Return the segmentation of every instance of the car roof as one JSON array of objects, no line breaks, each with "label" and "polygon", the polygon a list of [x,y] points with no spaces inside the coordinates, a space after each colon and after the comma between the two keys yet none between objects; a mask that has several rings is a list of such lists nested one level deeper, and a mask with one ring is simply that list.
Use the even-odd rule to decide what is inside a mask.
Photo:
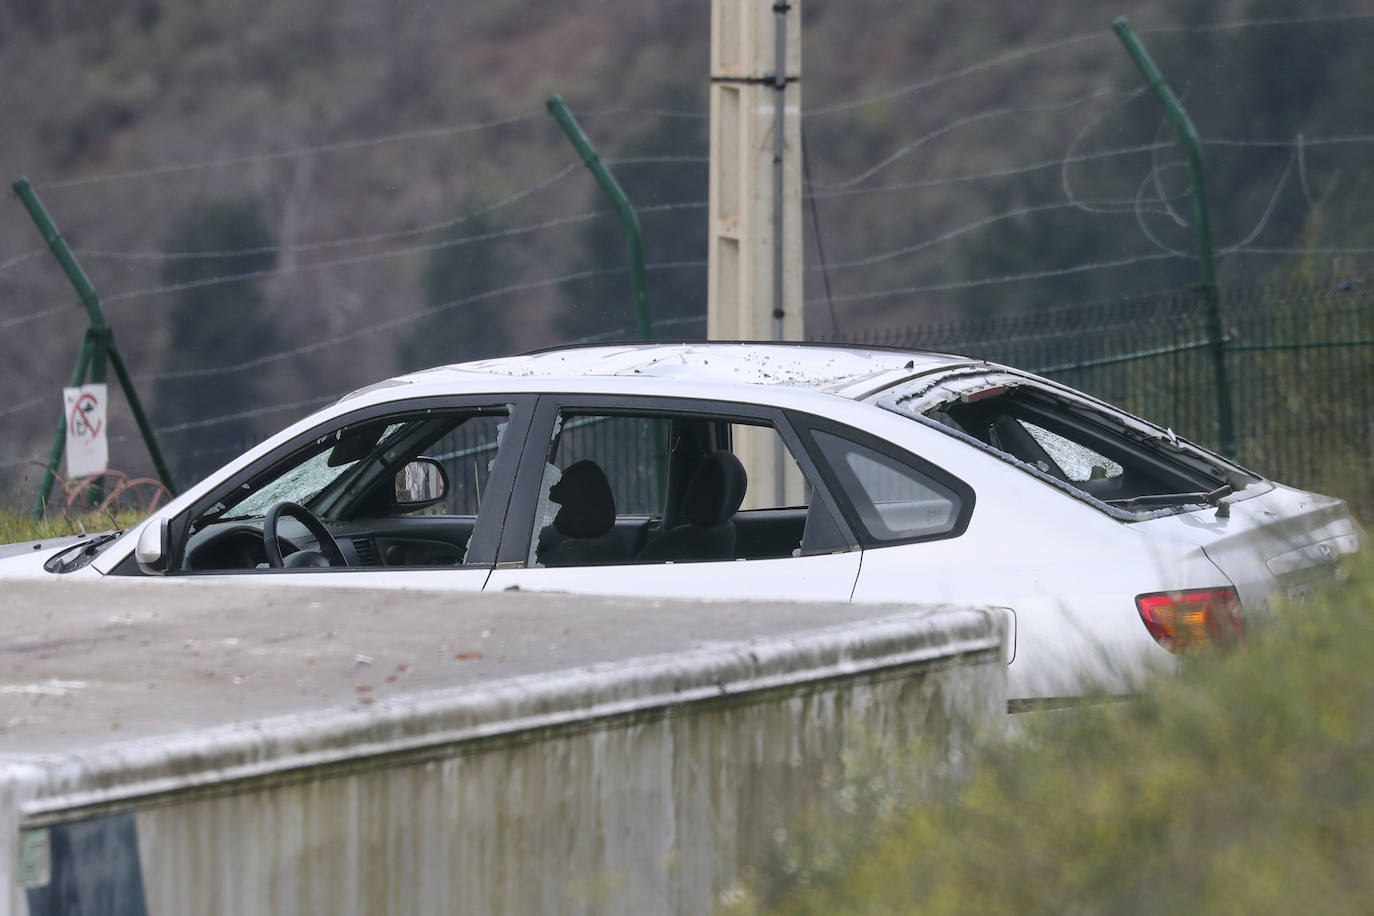
[{"label": "car roof", "polygon": [[521,355],[473,361],[430,369],[397,377],[384,385],[407,383],[470,386],[476,376],[527,380],[518,387],[543,388],[559,380],[599,378],[649,378],[737,386],[791,386],[856,399],[916,376],[983,362],[965,357],[925,351],[866,346],[788,342],[714,342],[634,343],[551,348]]}]

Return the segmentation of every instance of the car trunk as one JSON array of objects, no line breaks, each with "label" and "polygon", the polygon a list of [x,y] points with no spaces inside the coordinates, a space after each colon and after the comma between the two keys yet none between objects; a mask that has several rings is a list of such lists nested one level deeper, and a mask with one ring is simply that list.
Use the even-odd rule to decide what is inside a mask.
[{"label": "car trunk", "polygon": [[1360,532],[1344,501],[1266,482],[1250,486],[1215,507],[1133,523],[1133,527],[1168,535],[1197,544],[1238,590],[1243,606],[1252,614],[1265,608],[1271,594],[1280,594],[1294,600],[1304,600],[1319,586],[1339,578],[1341,560],[1359,549]]}]

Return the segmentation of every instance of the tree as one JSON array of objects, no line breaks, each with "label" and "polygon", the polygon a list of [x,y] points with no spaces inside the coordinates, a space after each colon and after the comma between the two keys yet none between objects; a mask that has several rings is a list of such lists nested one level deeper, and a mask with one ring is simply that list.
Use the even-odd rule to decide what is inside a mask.
[{"label": "tree", "polygon": [[[200,370],[234,366],[274,350],[278,335],[261,288],[262,277],[274,267],[277,255],[275,239],[253,203],[220,200],[194,205],[177,220],[165,249],[168,256],[162,279],[167,286],[183,287],[175,292],[162,375],[155,386],[155,424],[176,427],[260,407],[267,390],[259,373],[251,369],[195,375]],[[261,435],[254,418],[247,417],[174,431],[165,446],[178,481],[190,484]]]},{"label": "tree", "polygon": [[503,354],[509,349],[509,336],[501,300],[475,298],[488,291],[511,285],[514,268],[499,239],[488,238],[500,231],[495,219],[476,205],[464,209],[470,215],[442,234],[438,241],[451,243],[430,251],[421,279],[429,311],[398,349],[399,366],[406,371]]}]

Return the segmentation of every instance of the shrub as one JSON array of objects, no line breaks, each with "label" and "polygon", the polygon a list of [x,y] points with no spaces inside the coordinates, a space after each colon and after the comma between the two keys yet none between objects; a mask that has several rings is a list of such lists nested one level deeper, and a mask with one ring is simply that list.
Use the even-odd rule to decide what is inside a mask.
[{"label": "shrub", "polygon": [[[1305,606],[1277,608],[1272,620],[1252,629],[1243,647],[1223,655],[1191,658],[1178,678],[1159,678],[1134,700],[1019,718],[1008,737],[981,745],[962,778],[904,800],[888,813],[879,805],[861,805],[848,817],[834,804],[779,838],[776,862],[762,863],[722,907],[726,912],[792,914],[1054,914],[1367,912],[1374,888],[1374,613],[1374,569],[1366,559],[1348,585]],[[882,776],[853,774],[840,783],[878,785],[892,773]],[[899,768],[916,773],[920,761],[908,758]]]}]

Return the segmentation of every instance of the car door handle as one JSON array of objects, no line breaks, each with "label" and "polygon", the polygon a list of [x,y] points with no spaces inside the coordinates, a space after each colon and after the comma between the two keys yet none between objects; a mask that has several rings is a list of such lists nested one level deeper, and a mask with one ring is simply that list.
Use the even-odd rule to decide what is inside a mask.
[{"label": "car door handle", "polygon": [[1010,665],[1015,660],[1017,644],[1017,618],[1014,609],[1007,607],[994,607],[990,609],[1005,622],[1005,638],[1003,652],[1006,664]]}]

